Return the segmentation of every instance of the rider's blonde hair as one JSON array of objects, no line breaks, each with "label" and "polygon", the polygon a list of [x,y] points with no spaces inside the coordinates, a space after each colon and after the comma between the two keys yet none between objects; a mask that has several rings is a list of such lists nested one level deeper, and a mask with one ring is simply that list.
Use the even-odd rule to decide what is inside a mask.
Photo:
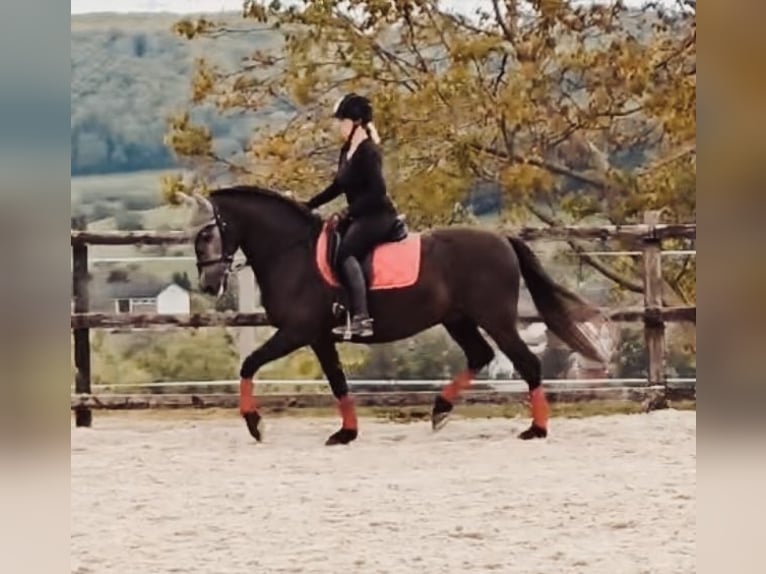
[{"label": "rider's blonde hair", "polygon": [[375,144],[380,144],[381,140],[380,136],[373,122],[368,122],[367,124],[363,124],[369,136]]}]

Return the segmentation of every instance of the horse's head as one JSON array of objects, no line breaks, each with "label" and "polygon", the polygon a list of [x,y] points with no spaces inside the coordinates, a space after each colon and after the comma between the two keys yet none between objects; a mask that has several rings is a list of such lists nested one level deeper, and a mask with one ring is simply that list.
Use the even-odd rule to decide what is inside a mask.
[{"label": "horse's head", "polygon": [[210,200],[197,193],[190,195],[178,192],[178,199],[193,209],[189,229],[195,251],[199,285],[201,290],[207,294],[220,296],[225,291],[227,286],[228,276],[231,271],[234,255],[239,246],[234,230],[221,217],[218,211]]}]

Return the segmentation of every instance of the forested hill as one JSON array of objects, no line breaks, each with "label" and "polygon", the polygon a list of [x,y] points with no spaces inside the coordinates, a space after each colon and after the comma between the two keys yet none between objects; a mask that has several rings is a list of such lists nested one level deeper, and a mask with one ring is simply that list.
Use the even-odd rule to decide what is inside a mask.
[{"label": "forested hill", "polygon": [[[173,24],[181,18],[177,15],[137,14],[74,15],[71,20],[71,143],[72,147],[71,170],[73,175],[98,174],[167,168],[174,165],[173,159],[163,144],[166,117],[184,106],[189,96],[189,86],[195,57],[210,53],[211,40],[188,41],[174,35],[171,29]],[[244,55],[278,41],[277,36],[270,31],[260,30],[255,32],[236,34],[215,40],[214,61],[234,68]],[[277,118],[273,113],[223,118],[208,110],[199,110],[213,128],[217,144],[223,151],[237,141],[245,141],[259,123]],[[235,14],[231,15],[232,26],[241,25],[241,19]]]},{"label": "forested hill", "polygon": [[[174,160],[162,141],[168,115],[185,107],[190,95],[190,83],[196,57],[204,56],[214,63],[233,70],[237,68],[242,57],[257,50],[268,50],[281,41],[277,33],[243,20],[237,12],[224,17],[220,14],[207,16],[217,21],[227,20],[228,28],[238,31],[213,40],[207,39],[186,40],[174,34],[171,27],[183,17],[173,14],[94,14],[71,16],[71,59],[72,73],[71,96],[71,170],[73,175],[103,174],[173,168]],[[203,108],[195,111],[213,131],[215,146],[222,156],[241,148],[240,144],[248,139],[259,125],[285,118],[283,110],[273,109],[231,117],[223,117],[212,110]],[[640,29],[649,29],[651,23],[638,16],[622,24],[641,35]]]}]

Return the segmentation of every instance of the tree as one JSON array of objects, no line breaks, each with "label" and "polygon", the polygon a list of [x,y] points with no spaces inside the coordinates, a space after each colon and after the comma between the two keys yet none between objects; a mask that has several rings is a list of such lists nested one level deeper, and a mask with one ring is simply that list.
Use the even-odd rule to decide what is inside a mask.
[{"label": "tree", "polygon": [[125,231],[143,230],[143,217],[140,213],[131,211],[121,211],[115,215],[115,225],[118,230]]},{"label": "tree", "polygon": [[466,366],[466,358],[460,348],[440,329],[432,329],[418,335],[411,340],[379,345],[370,348],[368,355],[354,368],[349,373],[352,378],[361,379],[424,380],[448,380]]},{"label": "tree", "polygon": [[192,284],[187,272],[186,271],[182,272],[174,272],[172,275],[171,281],[189,292],[193,290]]},{"label": "tree", "polygon": [[106,281],[108,283],[125,283],[129,282],[129,273],[126,269],[120,268],[116,268],[109,271]]},{"label": "tree", "polygon": [[[549,226],[593,219],[615,223],[637,222],[645,209],[663,208],[670,221],[689,221],[696,213],[696,2],[679,0],[674,11],[648,5],[641,9],[628,8],[620,2],[587,4],[565,0],[488,0],[470,16],[449,12],[436,0],[359,0],[349,3],[336,0],[305,0],[299,8],[246,0],[242,14],[257,27],[282,31],[283,43],[272,50],[257,50],[233,72],[205,59],[198,60],[192,83],[192,105],[214,104],[221,113],[258,112],[281,105],[287,115],[285,123],[258,133],[235,161],[215,154],[210,127],[194,124],[187,111],[171,119],[166,141],[179,157],[195,160],[202,187],[206,183],[205,174],[224,167],[241,179],[304,195],[316,192],[331,175],[338,144],[328,137],[328,110],[333,100],[350,89],[364,92],[373,99],[385,146],[391,193],[414,225],[423,227],[454,221],[455,205],[479,182],[499,183],[508,201],[507,218],[513,220],[534,216]],[[570,242],[582,261],[629,291],[643,292],[635,260],[604,260],[582,254],[586,245]],[[692,259],[668,265],[668,283],[676,297],[687,302],[694,298],[696,265]],[[236,31],[207,19],[179,21],[175,31],[187,38],[225,36]]]}]

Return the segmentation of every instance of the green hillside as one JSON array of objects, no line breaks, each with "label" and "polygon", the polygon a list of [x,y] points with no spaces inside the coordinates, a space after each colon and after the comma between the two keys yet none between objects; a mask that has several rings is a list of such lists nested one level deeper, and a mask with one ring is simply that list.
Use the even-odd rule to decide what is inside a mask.
[{"label": "green hillside", "polygon": [[[195,58],[210,53],[212,40],[187,41],[173,34],[172,27],[180,17],[176,15],[136,14],[74,15],[71,20],[71,143],[72,147],[71,170],[73,175],[99,174],[169,168],[175,163],[163,142],[166,117],[184,107],[189,98],[189,85]],[[224,154],[246,141],[258,126],[278,116],[278,111],[272,110],[230,118],[218,116],[211,108],[201,108],[195,112],[212,127],[218,150]],[[257,49],[266,49],[280,38],[266,29],[244,29],[241,17],[233,13],[229,18],[232,28],[243,31],[215,41],[215,62],[226,68],[235,68],[242,57]]]}]

